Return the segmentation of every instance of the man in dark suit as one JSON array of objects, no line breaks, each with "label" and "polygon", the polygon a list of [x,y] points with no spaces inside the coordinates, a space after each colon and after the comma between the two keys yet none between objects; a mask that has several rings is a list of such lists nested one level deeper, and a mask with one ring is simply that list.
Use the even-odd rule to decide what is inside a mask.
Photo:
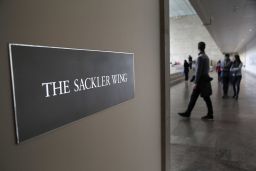
[{"label": "man in dark suit", "polygon": [[205,48],[206,46],[204,42],[199,42],[198,45],[199,55],[197,59],[197,66],[196,70],[195,81],[194,79],[195,85],[192,94],[190,98],[190,101],[186,111],[182,113],[178,113],[180,116],[189,118],[194,107],[199,96],[200,94],[206,103],[208,110],[208,111],[207,115],[204,116],[200,119],[208,120],[212,120],[213,118],[213,112],[212,103],[210,97],[210,96],[212,93],[211,83],[209,82],[213,79],[210,77],[209,76],[209,59],[207,55],[205,53]]}]

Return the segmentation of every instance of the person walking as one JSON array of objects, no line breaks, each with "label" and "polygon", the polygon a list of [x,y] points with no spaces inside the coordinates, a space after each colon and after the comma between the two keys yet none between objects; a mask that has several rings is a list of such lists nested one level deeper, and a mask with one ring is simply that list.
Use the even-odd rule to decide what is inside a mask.
[{"label": "person walking", "polygon": [[221,79],[221,62],[220,59],[217,63],[216,67],[216,71],[218,76],[218,80],[220,83]]},{"label": "person walking", "polygon": [[191,55],[190,54],[188,58],[189,64],[189,68],[192,69],[192,64],[193,60]]},{"label": "person walking", "polygon": [[185,81],[189,80],[188,79],[189,71],[189,64],[186,59],[185,61],[184,59],[184,67]]},{"label": "person walking", "polygon": [[213,109],[211,99],[210,97],[212,93],[211,83],[209,82],[213,79],[209,76],[209,59],[207,55],[205,54],[205,50],[206,44],[203,42],[199,42],[198,45],[199,55],[197,59],[197,64],[195,78],[195,85],[192,93],[190,99],[188,106],[186,111],[182,113],[178,113],[180,116],[184,117],[189,118],[194,107],[199,96],[200,94],[206,103],[208,109],[208,113],[200,119],[207,120],[212,120],[213,118]]},{"label": "person walking", "polygon": [[228,54],[229,53],[225,54],[225,58],[222,64],[221,70],[222,70],[221,76],[222,75],[223,91],[223,98],[227,98],[228,96],[228,92],[230,77],[230,68],[232,63],[231,62],[230,57],[229,59],[230,55]]},{"label": "person walking", "polygon": [[240,84],[242,77],[242,67],[243,65],[240,59],[240,57],[237,53],[237,55],[235,55],[235,60],[232,65],[230,69],[230,70],[232,77],[232,82],[234,94],[233,97],[234,98],[237,100],[238,100],[240,88]]}]

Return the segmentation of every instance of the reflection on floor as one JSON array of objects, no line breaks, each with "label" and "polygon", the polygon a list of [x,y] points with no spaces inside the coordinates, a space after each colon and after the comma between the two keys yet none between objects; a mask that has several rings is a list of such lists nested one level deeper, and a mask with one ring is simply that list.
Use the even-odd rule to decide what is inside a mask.
[{"label": "reflection on floor", "polygon": [[[231,98],[225,99],[221,99],[221,90],[222,88],[215,78],[212,83],[213,91],[212,100],[214,108],[215,121],[203,121],[199,118],[206,114],[206,106],[202,98],[199,98],[195,107],[189,120],[182,119],[177,114],[177,112],[183,112],[187,106],[192,89],[193,84],[189,82],[187,83],[183,82],[172,87],[171,88],[171,171],[256,171],[256,88],[256,77],[244,73],[241,85],[241,93],[238,101]],[[233,95],[231,87],[230,88],[229,96]]]}]

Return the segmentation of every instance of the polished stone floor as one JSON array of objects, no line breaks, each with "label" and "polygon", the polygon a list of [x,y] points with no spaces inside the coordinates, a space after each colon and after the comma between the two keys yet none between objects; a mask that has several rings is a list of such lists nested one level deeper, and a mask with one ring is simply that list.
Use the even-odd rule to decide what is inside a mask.
[{"label": "polished stone floor", "polygon": [[[178,112],[183,112],[187,106],[192,89],[193,84],[189,82],[187,83],[183,82],[171,87],[171,171],[256,171],[256,78],[248,74],[244,73],[241,85],[241,90],[240,97],[237,101],[231,98],[225,99],[221,99],[221,86],[216,79],[216,75],[212,83],[213,91],[212,99],[214,110],[215,121],[203,121],[199,118],[207,113],[206,106],[202,98],[199,98],[190,119],[184,119],[177,115]],[[231,97],[233,93],[230,86],[229,93]]]}]

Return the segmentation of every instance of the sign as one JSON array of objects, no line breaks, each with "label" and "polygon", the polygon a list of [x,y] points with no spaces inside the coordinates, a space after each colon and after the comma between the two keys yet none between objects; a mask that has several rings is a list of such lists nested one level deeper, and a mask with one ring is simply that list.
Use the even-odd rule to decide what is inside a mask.
[{"label": "sign", "polygon": [[16,129],[17,143],[59,127],[109,107],[134,98],[134,55],[130,53],[90,50],[28,45],[18,44],[9,44],[10,61],[12,81],[14,108]]}]

